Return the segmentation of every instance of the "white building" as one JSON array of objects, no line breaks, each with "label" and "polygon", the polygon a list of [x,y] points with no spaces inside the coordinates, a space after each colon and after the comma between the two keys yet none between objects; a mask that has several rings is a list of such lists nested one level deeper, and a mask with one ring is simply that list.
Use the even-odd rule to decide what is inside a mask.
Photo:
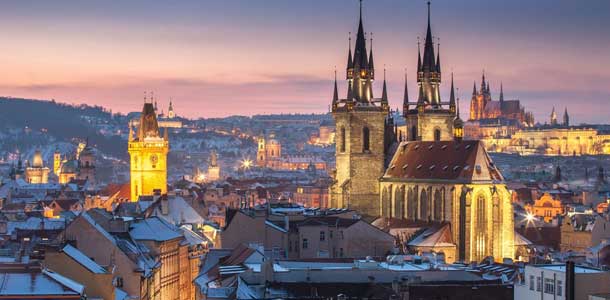
[{"label": "white building", "polygon": [[[547,300],[559,300],[566,299],[566,264],[550,264],[548,265],[529,265],[525,267],[524,280],[520,283],[515,283],[514,296],[514,300],[528,300],[532,299]],[[610,293],[610,272],[606,272],[598,269],[581,266],[575,266],[575,300],[585,300],[589,299],[589,295],[603,293]]]}]

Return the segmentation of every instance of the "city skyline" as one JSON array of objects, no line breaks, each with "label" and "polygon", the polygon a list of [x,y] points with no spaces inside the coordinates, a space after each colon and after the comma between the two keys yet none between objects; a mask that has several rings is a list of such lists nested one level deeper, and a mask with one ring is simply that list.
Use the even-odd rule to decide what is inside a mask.
[{"label": "city skyline", "polygon": [[[208,117],[270,113],[326,112],[331,98],[334,67],[338,70],[340,92],[345,90],[345,66],[337,63],[345,61],[348,32],[356,30],[358,13],[357,0],[332,1],[313,1],[305,3],[273,1],[257,6],[245,1],[215,2],[181,2],[180,7],[169,4],[136,2],[124,3],[73,3],[66,1],[47,5],[33,2],[4,3],[0,18],[0,36],[7,42],[0,51],[0,64],[6,72],[0,76],[0,94],[6,96],[52,99],[61,102],[101,105],[123,113],[140,110],[143,91],[153,91],[165,111],[171,96],[178,114],[187,117]],[[483,68],[491,84],[493,98],[497,99],[501,81],[506,99],[519,98],[541,123],[546,122],[553,106],[560,112],[566,105],[575,123],[605,123],[610,108],[602,105],[610,100],[610,57],[604,52],[610,45],[610,37],[604,34],[604,28],[610,26],[610,2],[591,1],[584,6],[568,1],[553,1],[494,3],[473,0],[464,2],[434,1],[432,5],[432,27],[440,39],[444,70],[441,92],[443,99],[448,99],[450,71],[454,70],[456,86],[460,89],[462,118],[466,118],[473,80],[479,84]],[[392,108],[401,107],[404,87],[404,68],[408,70],[410,92],[412,100],[416,92],[415,74],[418,36],[424,38],[426,11],[425,2],[364,1],[365,30],[374,32],[373,46],[378,74],[386,64],[390,104]],[[381,75],[373,88],[377,97],[381,94]]]}]

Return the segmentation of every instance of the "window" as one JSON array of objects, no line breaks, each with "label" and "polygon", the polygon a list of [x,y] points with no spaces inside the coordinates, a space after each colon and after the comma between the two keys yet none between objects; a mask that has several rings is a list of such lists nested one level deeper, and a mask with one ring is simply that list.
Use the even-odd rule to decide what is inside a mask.
[{"label": "window", "polygon": [[556,292],[557,296],[562,296],[563,292],[563,288],[562,281],[560,280],[557,281]]},{"label": "window", "polygon": [[325,241],[325,231],[320,231],[320,241]]},{"label": "window", "polygon": [[344,253],[343,248],[339,248],[339,256],[342,257],[344,256]]},{"label": "window", "polygon": [[550,278],[545,278],[544,281],[544,293],[553,294],[555,293],[555,289],[554,280]]},{"label": "window", "polygon": [[435,129],[434,132],[434,141],[440,141],[441,136],[441,132],[440,129]]},{"label": "window", "polygon": [[370,151],[370,131],[368,127],[364,127],[363,130],[363,152]]},{"label": "window", "polygon": [[534,275],[530,275],[529,280],[529,286],[531,291],[535,290],[534,289]]},{"label": "window", "polygon": [[340,150],[341,152],[345,152],[346,150],[346,132],[344,127],[341,127],[340,134]]},{"label": "window", "polygon": [[302,248],[304,249],[308,249],[308,238],[307,240],[306,238],[302,240]]},{"label": "window", "polygon": [[411,132],[410,139],[411,141],[415,141],[417,137],[417,128],[416,126],[412,126],[411,128]]},{"label": "window", "polygon": [[541,291],[541,277],[537,276],[536,279],[536,291],[539,291],[537,292]]},{"label": "window", "polygon": [[344,239],[344,233],[341,229],[340,234],[341,239]]},{"label": "window", "polygon": [[330,230],[329,235],[330,239],[334,238],[333,237],[333,232],[334,231]]}]

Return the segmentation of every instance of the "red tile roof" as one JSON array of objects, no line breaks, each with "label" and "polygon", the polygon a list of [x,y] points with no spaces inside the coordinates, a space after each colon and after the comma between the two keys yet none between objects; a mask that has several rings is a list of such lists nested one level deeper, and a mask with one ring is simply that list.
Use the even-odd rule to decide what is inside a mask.
[{"label": "red tile roof", "polygon": [[503,180],[502,176],[491,160],[480,141],[441,141],[437,142],[429,141],[413,141],[401,143],[385,173],[382,179],[388,179],[397,178],[409,180],[440,180],[459,181],[488,180]]}]

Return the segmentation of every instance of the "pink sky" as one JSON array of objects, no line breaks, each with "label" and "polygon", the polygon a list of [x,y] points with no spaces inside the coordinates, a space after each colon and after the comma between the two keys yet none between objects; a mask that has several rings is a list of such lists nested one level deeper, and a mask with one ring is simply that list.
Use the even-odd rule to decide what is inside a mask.
[{"label": "pink sky", "polygon": [[[64,3],[34,10],[24,4],[7,4],[0,16],[0,95],[30,98],[54,99],[61,102],[103,105],[115,111],[127,112],[140,110],[143,91],[153,91],[164,109],[171,96],[178,114],[189,117],[213,117],[237,114],[326,112],[332,93],[333,70],[336,65],[341,79],[344,75],[348,32],[357,29],[357,7],[354,1],[315,2],[318,7],[277,1],[273,7],[254,7],[249,1],[229,1],[226,6],[206,2],[167,7],[157,4],[141,7],[129,4],[117,5]],[[552,15],[547,19],[535,19],[534,14],[520,13],[519,7],[503,7],[503,15],[490,7],[481,7],[479,1],[473,0],[462,7],[453,2],[439,1],[433,3],[433,32],[441,38],[441,57],[445,83],[443,96],[447,98],[449,74],[453,69],[462,100],[462,113],[466,113],[474,79],[479,85],[482,69],[486,69],[493,91],[497,94],[502,80],[507,98],[519,98],[540,119],[548,115],[553,105],[560,110],[567,106],[576,122],[606,122],[610,111],[610,34],[599,26],[602,19],[607,23],[608,14],[597,15],[590,11],[581,12],[592,15],[583,17],[572,11],[579,7],[569,2],[547,7],[543,5],[533,8]],[[416,40],[425,30],[425,5],[404,4],[383,0],[365,4],[365,31],[375,31],[374,50],[378,75],[385,64],[387,69],[391,106],[399,107],[402,100],[404,69],[414,70],[416,61]],[[416,87],[414,72],[410,71],[409,90],[414,97]],[[559,20],[565,14],[574,14],[570,28]],[[472,17],[484,14],[490,23]],[[382,83],[379,79],[375,85],[379,96]],[[496,20],[492,12],[509,20]],[[340,93],[344,94],[344,82],[340,81]],[[480,7],[479,11],[472,12],[471,7]]]}]

